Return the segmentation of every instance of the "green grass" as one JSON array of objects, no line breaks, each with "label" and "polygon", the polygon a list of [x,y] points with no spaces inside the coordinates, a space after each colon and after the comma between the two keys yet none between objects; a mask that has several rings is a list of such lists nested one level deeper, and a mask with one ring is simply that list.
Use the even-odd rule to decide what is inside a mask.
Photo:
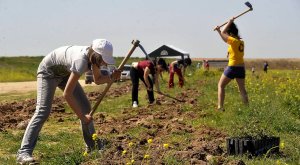
[{"label": "green grass", "polygon": [[[36,75],[38,67],[43,58],[43,56],[31,57],[23,56],[25,57],[0,57],[0,82],[10,82],[31,81],[36,81]],[[126,64],[130,64],[135,61],[139,61],[145,58],[130,58]],[[118,67],[121,62],[123,61],[123,57],[116,57],[116,66]]]},{"label": "green grass", "polygon": [[27,81],[32,81],[36,80],[36,74],[38,66],[43,57],[39,56],[40,57],[0,57],[0,82],[8,82]]},{"label": "green grass", "polygon": [[21,93],[22,94],[14,92],[12,93],[8,93],[0,94],[0,100],[7,101],[12,102],[10,101],[15,101],[24,100],[30,98],[36,98],[36,91],[31,91],[33,92]]},{"label": "green grass", "polygon": [[[50,119],[50,121],[46,122],[38,139],[38,143],[35,154],[37,158],[42,158],[44,161],[40,164],[75,164],[83,161],[82,153],[84,145],[80,130],[78,129],[79,125],[74,126],[74,121],[69,121],[65,119],[64,126],[58,130],[59,124],[55,119]],[[0,162],[7,164],[15,164],[15,154],[20,146],[24,131],[16,130],[11,130],[11,131],[0,133],[0,140],[6,139],[1,144],[1,150]]]},{"label": "green grass", "polygon": [[[281,140],[285,143],[285,148],[281,149],[282,154],[278,155],[273,155],[267,159],[263,156],[250,159],[245,156],[231,156],[227,158],[230,160],[237,160],[241,159],[247,164],[253,165],[260,164],[273,165],[278,161],[290,164],[300,164],[300,93],[300,71],[294,70],[271,70],[267,75],[262,72],[257,72],[255,76],[247,72],[246,87],[249,97],[250,102],[249,106],[243,106],[235,81],[231,82],[226,88],[225,108],[226,112],[220,113],[215,112],[217,105],[217,87],[218,81],[222,72],[215,70],[207,72],[193,68],[189,68],[186,73],[191,75],[186,77],[186,85],[182,88],[177,88],[171,91],[167,87],[168,74],[164,74],[164,81],[161,87],[163,92],[167,92],[171,95],[175,95],[185,91],[190,88],[199,90],[200,95],[196,97],[197,101],[197,106],[192,106],[185,103],[181,109],[184,113],[190,111],[202,117],[195,118],[188,120],[183,120],[184,123],[191,125],[196,129],[204,125],[224,131],[230,136],[254,136],[258,138],[266,135],[273,136],[279,136]],[[42,164],[78,164],[82,162],[96,160],[93,158],[86,159],[81,155],[84,147],[78,120],[75,115],[65,117],[63,123],[58,123],[55,118],[51,118],[45,124],[40,135],[37,147],[35,149],[35,155],[42,158]],[[15,164],[14,156],[20,145],[23,133],[22,131],[12,129],[5,133],[1,131],[0,136],[1,145],[0,152],[0,162],[7,164]],[[106,97],[98,108],[97,112],[105,112],[108,116],[116,118],[122,118],[122,110],[130,107],[131,99],[130,92],[122,96],[114,98]],[[170,134],[161,140],[170,143],[182,143],[191,138],[188,133],[180,133]],[[22,100],[25,98],[36,98],[34,93],[25,93],[15,97],[13,93],[1,97],[1,101]],[[188,163],[173,157],[175,150],[172,150],[165,155],[164,160],[166,164],[186,164]],[[146,131],[145,128],[137,125],[129,129],[126,133],[139,140],[141,134]],[[141,107],[147,105],[145,97],[146,93],[142,84],[139,94]],[[99,91],[103,90],[103,86],[95,87],[87,87],[85,91]],[[155,106],[153,112],[160,111],[159,106]],[[130,114],[134,115],[138,114],[136,110],[132,110]],[[112,86],[117,87],[122,85],[122,83],[117,83]],[[112,134],[107,138],[115,138],[116,134]],[[177,76],[175,80],[177,85]],[[179,150],[183,148],[175,148]]]}]

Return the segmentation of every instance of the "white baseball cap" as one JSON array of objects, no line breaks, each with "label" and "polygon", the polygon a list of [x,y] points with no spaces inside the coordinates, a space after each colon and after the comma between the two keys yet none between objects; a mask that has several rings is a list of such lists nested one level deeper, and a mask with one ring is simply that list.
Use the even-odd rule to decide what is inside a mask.
[{"label": "white baseball cap", "polygon": [[113,57],[113,48],[111,43],[105,39],[95,39],[94,41],[93,39],[92,45],[92,49],[97,53],[101,55],[103,60],[104,60],[105,63],[110,64],[115,64],[115,61]]}]

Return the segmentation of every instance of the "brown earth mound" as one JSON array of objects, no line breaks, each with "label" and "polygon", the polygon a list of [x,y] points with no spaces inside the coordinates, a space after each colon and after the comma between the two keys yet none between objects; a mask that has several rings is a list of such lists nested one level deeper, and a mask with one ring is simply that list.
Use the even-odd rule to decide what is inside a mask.
[{"label": "brown earth mound", "polygon": [[[221,164],[227,159],[224,158],[225,150],[225,146],[224,146],[226,134],[218,130],[204,126],[198,128],[194,128],[190,125],[184,123],[187,120],[196,119],[198,116],[190,112],[184,112],[181,106],[171,103],[173,106],[164,107],[160,112],[152,112],[151,107],[141,108],[137,110],[127,109],[129,110],[123,110],[124,117],[117,119],[108,116],[100,112],[96,118],[96,125],[100,126],[98,132],[101,135],[116,135],[114,139],[110,139],[110,145],[112,145],[107,152],[104,153],[104,159],[98,161],[107,164],[112,164],[125,163],[131,160],[132,155],[131,152],[134,151],[135,162],[140,165],[143,160],[143,157],[146,153],[146,149],[148,154],[152,156],[147,160],[148,164],[163,164],[164,155],[169,154],[173,154],[179,160],[193,164],[199,164],[200,161],[205,164],[209,162],[209,157],[218,158],[217,162]],[[170,148],[164,148],[163,145],[170,137],[178,135],[184,135],[185,133],[188,137],[186,139],[182,139],[180,143],[176,142],[170,142]],[[127,132],[137,126],[142,127],[145,131],[139,135],[139,137],[130,136]],[[153,139],[153,143],[149,146],[146,139]],[[131,142],[135,144],[133,148],[131,148],[127,145]],[[125,150],[131,154],[125,155],[121,153]],[[132,115],[133,112],[137,115]]]},{"label": "brown earth mound", "polygon": [[[25,128],[28,121],[32,116],[35,110],[36,106],[36,99],[27,99],[27,100],[16,102],[0,103],[0,132],[5,131],[5,129],[10,128],[15,128],[17,127],[23,129]],[[66,113],[65,112],[65,107],[66,103],[64,98],[62,97],[55,97],[53,101],[51,112],[51,115],[55,115],[56,116],[59,114],[70,115]],[[106,97],[118,97],[124,94],[129,92],[130,88],[131,87],[127,84],[126,83],[125,87],[117,88],[109,90],[107,94],[106,93]],[[91,101],[94,101],[97,97],[101,95],[101,92],[91,92],[86,94]]]},{"label": "brown earth mound", "polygon": [[[125,108],[121,110],[122,115],[117,118],[104,113],[96,113],[94,116],[94,121],[97,132],[101,137],[114,137],[109,139],[108,147],[103,154],[102,159],[96,160],[104,164],[125,164],[131,160],[133,152],[135,161],[138,164],[144,163],[149,164],[164,164],[165,155],[173,155],[178,160],[192,164],[206,164],[216,162],[215,164],[222,164],[231,163],[226,160],[225,153],[225,140],[226,134],[219,130],[205,126],[201,126],[195,127],[189,124],[189,120],[205,117],[209,115],[201,110],[201,106],[197,105],[197,97],[201,93],[195,89],[188,89],[179,94],[173,99],[164,95],[157,95],[157,99],[156,104],[137,108]],[[0,103],[0,131],[4,131],[8,128],[18,128],[25,129],[28,121],[35,111],[35,99],[30,99],[20,102]],[[58,121],[63,122],[60,117],[64,115],[74,115],[71,113],[65,113],[65,107],[66,103],[62,97],[58,97],[53,100],[52,115],[59,116]],[[127,82],[121,87],[110,89],[106,96],[109,98],[119,97],[131,91],[131,86]],[[86,94],[90,100],[93,101],[102,93],[96,92],[91,92]],[[145,130],[137,136],[130,135],[129,132],[137,127]],[[149,145],[147,142],[148,139],[153,139],[153,143]],[[147,160],[143,158],[145,154],[151,155]],[[184,105],[188,105],[190,108],[187,112]],[[127,146],[130,142],[134,143],[133,147]],[[163,147],[167,140],[169,147]],[[127,154],[121,153],[125,150],[129,152]],[[180,139],[173,140],[169,140],[176,137]],[[152,110],[158,107],[159,105],[159,110]],[[90,164],[88,161],[83,164]],[[176,101],[181,99],[182,102]]]}]

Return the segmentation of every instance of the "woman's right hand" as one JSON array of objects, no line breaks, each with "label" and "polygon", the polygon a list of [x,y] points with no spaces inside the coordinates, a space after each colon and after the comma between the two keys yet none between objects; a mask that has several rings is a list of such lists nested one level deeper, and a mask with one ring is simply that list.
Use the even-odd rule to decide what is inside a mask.
[{"label": "woman's right hand", "polygon": [[114,70],[111,76],[111,79],[114,80],[120,80],[121,72],[122,71],[117,69],[115,70]]},{"label": "woman's right hand", "polygon": [[216,26],[215,29],[216,31],[220,32],[221,30],[220,31],[220,26]]},{"label": "woman's right hand", "polygon": [[150,84],[148,86],[146,82],[145,86],[146,84],[146,88],[148,91],[152,91],[153,90]]},{"label": "woman's right hand", "polygon": [[150,87],[147,87],[148,92],[149,91],[150,91],[154,90]]},{"label": "woman's right hand", "polygon": [[84,124],[88,124],[91,123],[93,119],[91,115],[87,114],[86,116],[85,114],[81,120]]}]

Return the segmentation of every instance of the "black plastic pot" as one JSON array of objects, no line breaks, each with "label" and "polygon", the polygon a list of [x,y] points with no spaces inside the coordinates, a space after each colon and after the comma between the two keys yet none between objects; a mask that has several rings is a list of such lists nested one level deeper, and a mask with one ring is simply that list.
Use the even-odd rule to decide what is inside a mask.
[{"label": "black plastic pot", "polygon": [[279,146],[280,140],[280,138],[278,137],[266,137],[259,139],[255,139],[251,137],[234,137],[232,138],[228,138],[226,139],[227,143],[227,154],[232,155],[236,155],[249,154],[253,156],[256,156],[261,155],[267,153],[272,147],[271,153],[278,153],[280,148],[275,146]]}]

